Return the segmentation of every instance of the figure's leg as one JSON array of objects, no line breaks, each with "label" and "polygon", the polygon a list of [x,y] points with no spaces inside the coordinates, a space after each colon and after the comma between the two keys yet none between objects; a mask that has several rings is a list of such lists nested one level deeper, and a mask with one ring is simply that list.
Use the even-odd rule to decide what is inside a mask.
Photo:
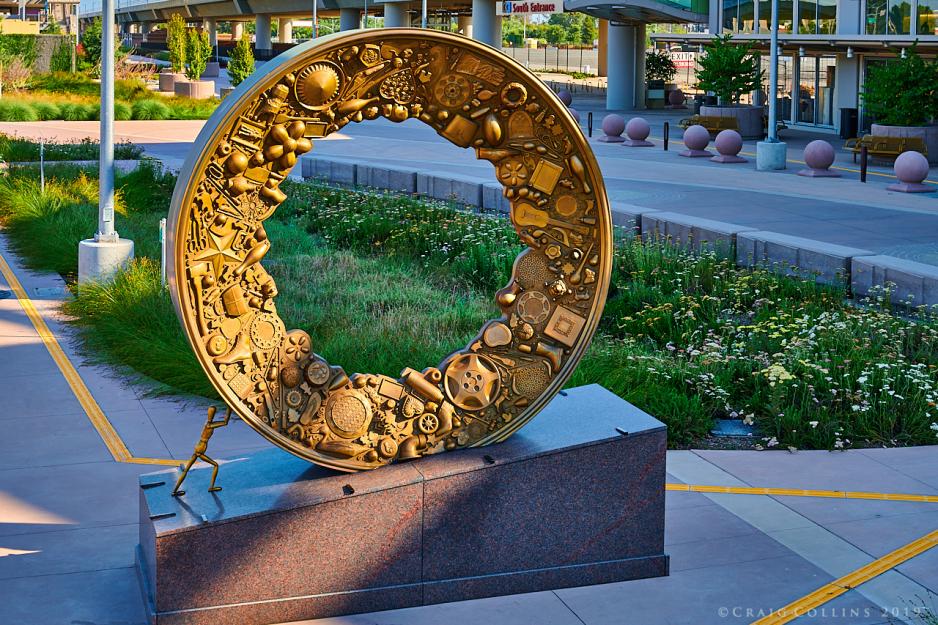
[{"label": "figure's leg", "polygon": [[181,473],[176,483],[173,491],[171,496],[180,496],[185,494],[185,491],[179,490],[179,488],[183,482],[187,475],[190,469],[196,460],[198,456],[193,455],[186,464]]},{"label": "figure's leg", "polygon": [[210,485],[208,492],[216,492],[222,490],[222,488],[215,485],[216,478],[219,470],[219,466],[217,462],[207,456],[201,453],[198,457],[207,463],[213,466],[213,470]]}]

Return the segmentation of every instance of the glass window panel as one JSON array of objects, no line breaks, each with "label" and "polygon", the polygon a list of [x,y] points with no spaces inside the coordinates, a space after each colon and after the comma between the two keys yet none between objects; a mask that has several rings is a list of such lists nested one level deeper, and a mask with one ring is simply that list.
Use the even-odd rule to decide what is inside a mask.
[{"label": "glass window panel", "polygon": [[816,122],[814,117],[816,105],[815,95],[816,65],[817,57],[802,57],[800,61],[799,97],[797,121],[812,124]]},{"label": "glass window panel", "polygon": [[833,106],[834,100],[833,96],[834,92],[836,71],[836,59],[833,57],[821,57],[818,62],[817,113],[817,124],[827,126],[834,126],[834,110]]},{"label": "glass window panel", "polygon": [[938,36],[938,0],[918,0],[917,34],[922,35],[934,35]]},{"label": "glass window panel", "polygon": [[737,32],[738,14],[738,0],[723,0],[723,30],[730,32]]},{"label": "glass window panel", "polygon": [[[777,90],[777,116],[779,120],[791,120],[792,82],[792,56],[778,56],[778,63]],[[767,54],[761,57],[761,65],[766,77],[766,97],[768,97],[768,90],[769,84],[768,79],[770,75],[770,56]]]},{"label": "glass window panel", "polygon": [[[817,0],[818,10],[818,34],[836,34],[836,19],[837,15],[836,0]],[[933,1],[938,2],[938,0]]]},{"label": "glass window panel", "polygon": [[[779,5],[779,33],[792,33],[792,18],[793,4],[792,0],[780,0]],[[771,33],[771,0],[759,0],[759,33]]]},{"label": "glass window panel", "polygon": [[739,25],[742,33],[751,33],[755,32],[754,11],[754,0],[739,0]]},{"label": "glass window panel", "polygon": [[886,34],[886,22],[887,0],[866,0],[866,34]]},{"label": "glass window panel", "polygon": [[799,0],[798,7],[799,5],[798,33],[803,34],[814,34],[816,31],[816,14],[817,6],[815,0]]},{"label": "glass window panel", "polygon": [[897,2],[891,0],[889,6],[889,13],[888,34],[910,34],[911,6],[909,1]]}]

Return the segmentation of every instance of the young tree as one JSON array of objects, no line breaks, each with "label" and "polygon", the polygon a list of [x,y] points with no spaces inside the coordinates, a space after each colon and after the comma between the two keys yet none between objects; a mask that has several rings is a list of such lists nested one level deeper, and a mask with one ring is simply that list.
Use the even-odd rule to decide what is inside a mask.
[{"label": "young tree", "polygon": [[698,89],[714,92],[723,104],[738,103],[743,94],[760,89],[764,78],[764,72],[761,68],[759,58],[753,54],[751,44],[739,45],[732,43],[730,34],[714,37],[703,56],[698,59],[700,69],[697,73]]},{"label": "young tree", "polygon": [[242,37],[236,44],[232,50],[229,59],[227,70],[232,85],[237,86],[254,72],[255,61],[250,41],[248,37]]},{"label": "young tree", "polygon": [[198,80],[204,72],[212,53],[212,49],[207,32],[191,28],[188,32],[185,51],[188,62],[186,70],[186,77],[193,81]]},{"label": "young tree", "polygon": [[166,41],[169,54],[169,60],[173,72],[178,74],[184,72],[186,65],[187,31],[185,20],[178,14],[174,14],[166,26]]},{"label": "young tree", "polygon": [[645,77],[647,82],[658,80],[666,82],[670,82],[674,77],[677,71],[674,63],[670,56],[667,52],[659,51],[646,54],[645,67]]},{"label": "young tree", "polygon": [[84,55],[87,61],[94,67],[100,65],[101,55],[101,50],[102,22],[100,17],[96,17],[81,33],[80,40]]},{"label": "young tree", "polygon": [[924,125],[938,117],[938,60],[927,61],[921,57],[914,46],[906,51],[906,56],[888,60],[885,64],[869,66],[868,75],[861,95],[867,112],[876,122],[887,125],[910,126]]}]

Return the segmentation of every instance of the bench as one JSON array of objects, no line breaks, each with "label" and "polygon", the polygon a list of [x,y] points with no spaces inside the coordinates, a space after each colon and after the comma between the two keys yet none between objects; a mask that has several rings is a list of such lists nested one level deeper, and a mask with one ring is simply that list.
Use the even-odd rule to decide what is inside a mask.
[{"label": "bench", "polygon": [[735,117],[693,115],[693,116],[683,119],[679,122],[680,127],[685,130],[691,126],[696,125],[700,125],[705,127],[711,135],[716,135],[719,131],[730,129],[739,131],[738,122]]},{"label": "bench", "polygon": [[895,158],[907,151],[917,151],[927,157],[927,150],[924,140],[920,137],[899,137],[866,135],[862,137],[847,139],[843,149],[852,151],[854,163],[857,155],[866,147],[869,156],[881,158]]}]

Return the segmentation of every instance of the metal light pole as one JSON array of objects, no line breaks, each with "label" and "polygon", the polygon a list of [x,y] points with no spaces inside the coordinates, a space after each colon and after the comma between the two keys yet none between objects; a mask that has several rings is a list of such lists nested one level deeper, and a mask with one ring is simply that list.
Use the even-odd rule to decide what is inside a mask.
[{"label": "metal light pole", "polygon": [[114,227],[114,71],[115,46],[114,35],[115,24],[114,0],[102,0],[102,9],[101,81],[99,179],[99,223],[98,232],[94,238],[98,241],[116,241],[118,237]]},{"label": "metal light pole", "polygon": [[427,26],[427,0],[422,0],[421,27],[425,29]]},{"label": "metal light pole", "polygon": [[778,35],[779,25],[778,20],[779,0],[772,0],[771,10],[770,63],[769,109],[768,118],[768,136],[767,141],[771,143],[778,143],[777,130],[777,94],[778,72]]},{"label": "metal light pole", "polygon": [[312,38],[314,39],[318,38],[318,0],[313,0],[313,17],[312,34]]},{"label": "metal light pole", "polygon": [[771,19],[770,58],[769,112],[767,121],[768,129],[766,140],[758,142],[756,146],[756,168],[760,171],[768,171],[785,169],[787,161],[787,145],[783,142],[779,141],[777,132],[777,96],[778,68],[778,34],[779,24],[778,20],[779,6],[779,0],[772,0]]},{"label": "metal light pole", "polygon": [[114,228],[114,120],[115,0],[102,0],[102,13],[100,131],[99,176],[99,211],[98,230],[93,238],[80,241],[78,247],[78,283],[84,283],[89,281],[108,280],[122,267],[133,258],[134,248],[133,241],[119,238]]}]

